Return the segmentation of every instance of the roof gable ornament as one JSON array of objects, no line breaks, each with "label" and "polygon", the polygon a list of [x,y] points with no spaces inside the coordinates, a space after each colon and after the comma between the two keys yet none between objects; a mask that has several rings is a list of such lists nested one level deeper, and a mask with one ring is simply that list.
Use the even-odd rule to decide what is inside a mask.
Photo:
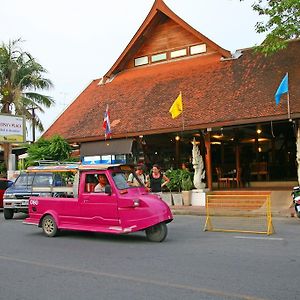
[{"label": "roof gable ornament", "polygon": [[215,51],[219,53],[223,58],[230,58],[232,53],[222,48],[192,27],[179,17],[165,4],[163,0],[155,0],[155,1],[150,11],[142,24],[127,46],[114,64],[108,72],[104,76],[103,83],[107,82],[118,73],[122,71],[126,65],[133,57],[142,46],[145,39],[158,24],[161,19],[165,16],[177,24],[192,35],[198,40],[205,43],[209,46]]}]

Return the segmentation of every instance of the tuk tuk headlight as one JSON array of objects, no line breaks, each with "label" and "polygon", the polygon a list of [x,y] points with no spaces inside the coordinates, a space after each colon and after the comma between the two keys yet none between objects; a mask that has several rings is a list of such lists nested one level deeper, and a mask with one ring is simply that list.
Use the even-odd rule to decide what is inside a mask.
[{"label": "tuk tuk headlight", "polygon": [[138,207],[140,204],[140,200],[138,199],[134,199],[133,201],[133,205],[134,207]]}]

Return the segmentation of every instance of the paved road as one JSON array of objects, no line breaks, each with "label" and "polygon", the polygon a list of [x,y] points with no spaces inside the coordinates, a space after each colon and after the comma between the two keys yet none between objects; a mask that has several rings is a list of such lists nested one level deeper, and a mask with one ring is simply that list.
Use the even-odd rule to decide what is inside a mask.
[{"label": "paved road", "polygon": [[6,221],[0,212],[0,299],[15,300],[55,299],[59,300],[96,299],[138,299],[210,299],[300,299],[300,220],[294,218],[276,219],[274,222],[277,233],[271,237],[240,234],[203,232],[204,218],[195,216],[175,216],[175,220],[169,226],[169,236],[164,243],[151,243],[146,240],[143,233],[120,236],[72,232],[63,232],[59,237],[51,238],[44,237],[40,229],[32,226],[22,224],[22,218]]}]

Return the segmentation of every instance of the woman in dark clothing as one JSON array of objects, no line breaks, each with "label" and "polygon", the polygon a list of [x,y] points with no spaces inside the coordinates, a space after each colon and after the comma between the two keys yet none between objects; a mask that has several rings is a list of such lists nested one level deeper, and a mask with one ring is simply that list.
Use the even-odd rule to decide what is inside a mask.
[{"label": "woman in dark clothing", "polygon": [[156,164],[154,164],[152,168],[152,172],[150,173],[148,177],[149,177],[147,181],[150,185],[150,191],[153,193],[161,193],[162,189],[162,187],[166,185],[170,180],[169,178],[162,173],[160,167]]}]

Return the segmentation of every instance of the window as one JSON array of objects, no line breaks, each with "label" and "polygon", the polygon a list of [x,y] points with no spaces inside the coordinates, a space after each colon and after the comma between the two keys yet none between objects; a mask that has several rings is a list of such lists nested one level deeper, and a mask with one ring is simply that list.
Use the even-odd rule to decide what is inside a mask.
[{"label": "window", "polygon": [[53,181],[52,174],[36,174],[34,178],[33,185],[33,186],[38,187],[48,187],[52,185]]},{"label": "window", "polygon": [[134,64],[135,66],[139,66],[144,65],[149,63],[149,61],[148,56],[144,56],[144,57],[137,58],[134,60]]},{"label": "window", "polygon": [[16,180],[14,185],[17,186],[31,186],[33,181],[34,175],[33,173],[25,174],[27,173],[22,173]]},{"label": "window", "polygon": [[98,182],[97,174],[88,174],[86,175],[85,186],[85,192],[91,193],[89,192],[94,192],[94,190],[95,186],[99,183]]},{"label": "window", "polygon": [[156,62],[164,60],[168,59],[167,58],[167,54],[165,53],[161,53],[153,55],[151,57],[151,62]]},{"label": "window", "polygon": [[173,51],[169,54],[171,54],[171,58],[175,58],[183,56],[186,56],[187,54],[187,49],[183,49],[179,50]]},{"label": "window", "polygon": [[110,184],[109,183],[107,178],[105,174],[101,173],[96,173],[98,174],[87,174],[85,182],[85,191],[88,192],[94,192],[99,193],[97,192],[104,193],[105,191],[105,187]]},{"label": "window", "polygon": [[113,173],[112,177],[116,185],[119,190],[128,189],[129,187],[129,185],[128,185],[126,177],[124,173],[120,173],[121,172],[117,173]]},{"label": "window", "polygon": [[192,55],[196,54],[205,53],[206,51],[206,44],[201,44],[199,45],[191,46],[190,49],[190,54]]},{"label": "window", "polygon": [[8,188],[13,182],[8,180],[0,180],[0,190],[4,190]]}]

